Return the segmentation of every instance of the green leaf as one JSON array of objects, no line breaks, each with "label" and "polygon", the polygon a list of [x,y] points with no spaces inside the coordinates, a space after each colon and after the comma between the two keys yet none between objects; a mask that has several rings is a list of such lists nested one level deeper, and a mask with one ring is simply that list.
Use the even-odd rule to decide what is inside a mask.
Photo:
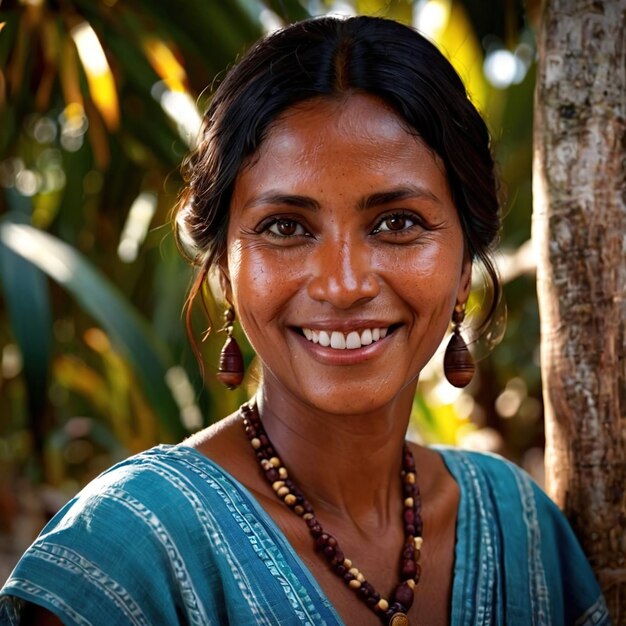
[{"label": "green leaf", "polygon": [[108,335],[116,349],[131,366],[142,386],[146,397],[159,418],[166,433],[174,440],[178,440],[187,434],[179,418],[179,410],[165,379],[166,372],[174,363],[167,349],[153,332],[148,324],[129,303],[121,293],[76,250],[49,234],[27,225],[15,223],[6,218],[0,221],[0,243],[42,270],[71,293],[82,308],[93,317]]},{"label": "green leaf", "polygon": [[311,17],[311,15],[299,0],[268,0],[264,3],[287,23],[302,20]]},{"label": "green leaf", "polygon": [[29,412],[33,424],[43,413],[45,408],[52,347],[52,316],[48,284],[44,273],[6,246],[0,243],[0,278],[3,288],[6,307],[12,332],[22,354],[24,373],[28,397]]}]

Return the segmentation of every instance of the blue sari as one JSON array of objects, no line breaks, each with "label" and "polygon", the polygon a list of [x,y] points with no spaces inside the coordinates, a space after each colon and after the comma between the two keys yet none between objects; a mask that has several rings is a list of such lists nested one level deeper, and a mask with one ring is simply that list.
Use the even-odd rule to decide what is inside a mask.
[{"label": "blue sari", "polygon": [[[57,615],[65,624],[90,625],[257,624],[271,626],[282,624],[340,625],[342,620],[323,591],[275,523],[240,483],[195,449],[182,445],[160,446],[118,464],[92,482],[54,517],[27,551],[0,592],[0,625],[18,625],[25,601],[39,604]],[[457,524],[451,622],[454,626],[499,625],[517,626],[550,625],[604,626],[610,622],[598,585],[571,529],[555,505],[520,469],[498,457],[444,448],[438,449],[461,492]]]}]

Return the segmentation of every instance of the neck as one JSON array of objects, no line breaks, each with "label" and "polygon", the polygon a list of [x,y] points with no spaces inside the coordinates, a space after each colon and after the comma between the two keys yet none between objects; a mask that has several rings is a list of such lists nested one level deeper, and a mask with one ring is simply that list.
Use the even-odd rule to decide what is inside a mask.
[{"label": "neck", "polygon": [[322,412],[292,396],[264,383],[257,394],[257,406],[267,434],[293,479],[319,513],[336,516],[349,515],[355,523],[374,530],[397,518],[402,452],[415,389],[414,385],[407,389],[391,403],[373,411],[347,415]]}]

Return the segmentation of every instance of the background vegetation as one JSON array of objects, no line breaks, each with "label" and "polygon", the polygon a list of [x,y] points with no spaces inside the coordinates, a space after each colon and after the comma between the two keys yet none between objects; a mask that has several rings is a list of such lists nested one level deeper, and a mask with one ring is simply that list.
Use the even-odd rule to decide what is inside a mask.
[{"label": "background vegetation", "polygon": [[[202,376],[188,343],[181,313],[192,274],[175,249],[169,218],[180,184],[179,163],[193,142],[210,93],[208,89],[256,38],[288,21],[329,12],[386,15],[416,26],[435,40],[454,63],[491,128],[503,186],[504,228],[499,262],[505,286],[508,323],[503,308],[489,335],[474,342],[480,373],[467,391],[457,392],[442,379],[440,358],[422,375],[411,435],[427,442],[441,442],[500,451],[541,477],[543,436],[533,255],[530,248],[532,99],[535,61],[535,41],[519,0],[485,2],[466,0],[315,2],[245,0],[167,3],[119,0],[24,0],[13,7],[0,6],[0,554],[0,582],[13,558],[24,549],[47,517],[92,477],[121,458],[161,442],[174,442],[236,408],[255,381],[250,373],[248,387],[232,393],[221,389],[214,376],[221,338],[212,336],[202,344],[206,372]],[[202,310],[192,316],[198,338],[209,324]],[[482,296],[479,284],[474,298],[478,308]],[[219,323],[219,305],[209,313]]]}]

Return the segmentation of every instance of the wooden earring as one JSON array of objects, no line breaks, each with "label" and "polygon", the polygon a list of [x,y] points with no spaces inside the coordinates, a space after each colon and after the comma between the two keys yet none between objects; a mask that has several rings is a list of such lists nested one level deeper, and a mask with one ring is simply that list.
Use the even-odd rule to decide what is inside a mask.
[{"label": "wooden earring", "polygon": [[242,382],[244,373],[243,358],[240,348],[236,340],[233,336],[235,313],[234,308],[229,304],[224,313],[225,324],[219,332],[226,332],[227,338],[220,354],[219,366],[217,376],[218,380],[230,390],[236,389]]},{"label": "wooden earring", "polygon": [[455,306],[452,319],[454,325],[453,334],[446,349],[444,357],[444,373],[447,380],[455,387],[462,388],[468,385],[472,380],[475,370],[475,364],[465,342],[460,333],[460,328],[465,316],[465,304],[459,304]]}]

